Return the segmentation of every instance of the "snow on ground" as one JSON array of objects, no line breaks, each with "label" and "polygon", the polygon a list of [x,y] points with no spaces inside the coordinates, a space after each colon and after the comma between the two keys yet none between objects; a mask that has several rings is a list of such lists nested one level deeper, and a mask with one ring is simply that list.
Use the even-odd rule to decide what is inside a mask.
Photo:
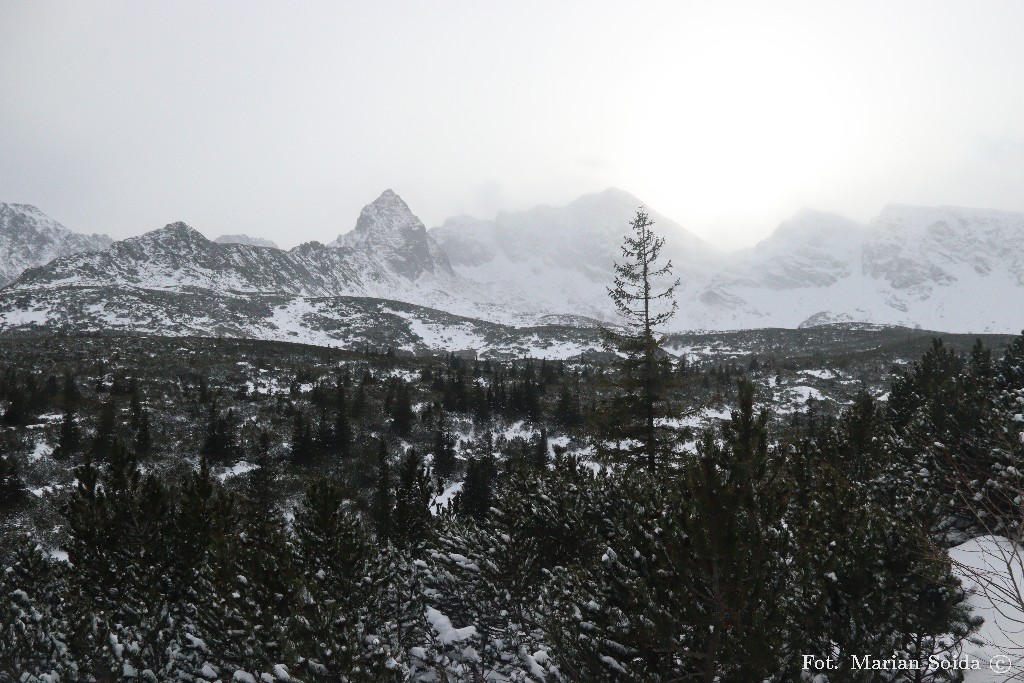
[{"label": "snow on ground", "polygon": [[[381,373],[383,378],[399,378],[406,382],[415,382],[419,380],[421,376],[420,370],[411,370],[400,368],[395,368]],[[426,406],[427,402],[420,405]]]},{"label": "snow on ground", "polygon": [[678,357],[685,358],[688,363],[698,362],[708,357],[732,357],[746,355],[750,351],[742,349],[731,347],[721,343],[698,345],[684,345],[676,343],[668,345],[664,348],[667,352]]},{"label": "snow on ground", "polygon": [[454,350],[477,349],[484,347],[486,343],[482,336],[469,324],[456,324],[452,325],[427,323],[410,314],[403,311],[393,311],[408,322],[410,332],[421,340],[422,344],[428,348]]},{"label": "snow on ground", "polygon": [[774,411],[780,414],[784,414],[803,411],[806,407],[808,400],[822,400],[827,399],[817,388],[801,385],[796,386],[787,387],[776,393],[774,397]]},{"label": "snow on ground", "polygon": [[[966,671],[965,683],[994,683],[1024,677],[1024,554],[1019,546],[1015,548],[1008,539],[996,536],[982,536],[955,547],[949,551],[956,572],[969,594],[968,601],[973,615],[982,617],[985,621],[976,635],[981,645],[967,645],[964,655],[979,659],[982,665],[980,670]],[[989,667],[994,657],[1001,657],[1012,670],[1000,673]]]},{"label": "snow on ground", "polygon": [[243,461],[241,461],[217,474],[218,479],[223,481],[230,477],[241,475],[257,469],[256,465]]},{"label": "snow on ground", "polygon": [[814,370],[812,369],[806,369],[801,371],[802,374],[808,375],[822,379],[828,380],[829,379],[834,379],[840,375],[831,370],[827,369]]},{"label": "snow on ground", "polygon": [[538,335],[534,335],[524,341],[523,355],[534,358],[540,358],[552,360],[563,360],[577,357],[589,351],[600,349],[600,345],[593,343],[588,344],[570,341],[552,340],[544,340]]},{"label": "snow on ground", "polygon": [[536,434],[536,430],[526,425],[524,421],[518,421],[499,432],[495,432],[494,435],[496,437],[500,434],[510,441],[517,437],[527,440],[533,439]]},{"label": "snow on ground", "polygon": [[269,327],[267,338],[283,341],[295,341],[300,340],[304,343],[326,346],[337,344],[338,340],[332,338],[329,334],[311,327],[306,321],[306,317],[315,315],[317,311],[315,304],[304,297],[296,297],[285,304],[275,308],[273,314],[266,322]]},{"label": "snow on ground", "polygon": [[456,494],[462,490],[463,484],[461,480],[450,485],[442,492],[434,497],[431,503],[430,509],[432,513],[437,514],[439,508],[447,508]]},{"label": "snow on ground", "polygon": [[549,457],[554,457],[554,449],[556,446],[560,448],[567,449],[570,442],[570,437],[565,435],[554,437],[550,437],[548,441],[549,453]]},{"label": "snow on ground", "polygon": [[722,421],[731,419],[731,409],[710,406],[701,409],[698,412],[690,413],[680,418],[660,419],[657,424],[677,429],[686,427],[693,428],[705,427],[711,424],[711,421],[716,420]]},{"label": "snow on ground", "polygon": [[44,442],[36,442],[33,452],[29,456],[29,460],[35,461],[51,455],[54,451],[54,447]]},{"label": "snow on ground", "polygon": [[789,392],[793,395],[794,399],[804,404],[806,401],[811,399],[820,400],[824,398],[821,392],[815,388],[807,386],[796,386],[789,389]]},{"label": "snow on ground", "polygon": [[43,304],[38,304],[34,301],[28,306],[42,306],[39,308],[13,308],[2,313],[3,324],[10,326],[33,325],[45,325],[49,323],[52,315],[50,310]]}]

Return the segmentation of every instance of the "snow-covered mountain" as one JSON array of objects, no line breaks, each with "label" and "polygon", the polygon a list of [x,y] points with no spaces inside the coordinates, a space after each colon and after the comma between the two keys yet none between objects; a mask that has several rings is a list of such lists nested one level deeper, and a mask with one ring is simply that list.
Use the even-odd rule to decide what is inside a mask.
[{"label": "snow-covered mountain", "polygon": [[[493,222],[465,216],[452,218],[429,232],[447,254],[456,273],[468,279],[497,286],[502,291],[519,291],[539,308],[558,314],[579,314],[602,319],[614,319],[606,288],[612,283],[614,262],[621,259],[622,238],[643,201],[628,193],[614,188],[602,192],[585,195],[564,207],[542,206],[516,213],[501,212]],[[678,224],[654,211],[649,211],[657,232],[666,239],[663,257],[672,259],[676,275],[683,281],[678,293],[683,297],[696,293],[725,261],[723,254]]]},{"label": "snow-covered mountain", "polygon": [[239,244],[278,249],[278,245],[274,241],[262,238],[254,237],[244,234],[232,234],[230,235],[222,235],[213,240],[219,244]]},{"label": "snow-covered mountain", "polygon": [[[429,231],[398,195],[389,190],[362,210],[354,228],[327,246],[313,241],[286,251],[248,244],[212,242],[182,222],[113,244],[104,250],[67,255],[28,270],[0,292],[0,333],[45,329],[100,331],[106,329],[175,334],[223,334],[335,344],[367,337],[377,301],[403,302],[402,347],[460,349],[481,335],[458,332],[477,325],[497,325],[504,330],[520,328],[531,339],[548,340],[548,330],[578,327],[589,341],[563,340],[578,351],[596,348],[591,337],[595,320],[615,321],[606,291],[625,231],[642,201],[617,189],[585,196],[564,207],[543,206],[517,213],[502,213],[493,221],[458,216]],[[1024,325],[1024,313],[1016,303],[1024,292],[1024,214],[969,209],[889,206],[867,226],[824,212],[801,211],[755,247],[735,254],[723,255],[667,218],[650,212],[683,285],[678,289],[679,314],[667,331],[805,327],[840,322],[887,324],[955,332],[1018,332]],[[548,348],[528,340],[515,348]]]},{"label": "snow-covered mountain", "polygon": [[353,230],[340,236],[328,246],[353,253],[358,253],[375,263],[380,270],[394,273],[405,278],[416,279],[426,275],[450,276],[454,275],[447,255],[428,234],[424,225],[397,194],[389,189],[383,192],[377,200],[363,208]]},{"label": "snow-covered mountain", "polygon": [[684,302],[682,314],[692,327],[730,329],[773,326],[794,327],[836,322],[866,322],[965,332],[1015,332],[1024,327],[1024,308],[1008,304],[1024,296],[1024,214],[976,209],[890,205],[866,227],[835,215],[804,211],[781,225],[772,235],[752,249],[735,255],[728,267],[716,274],[688,309]]},{"label": "snow-covered mountain", "polygon": [[[415,218],[398,196],[388,191],[365,209],[354,232],[360,237],[331,247],[312,241],[287,251],[245,244],[212,242],[194,229],[181,222],[112,244],[107,250],[59,258],[42,267],[29,270],[9,286],[16,291],[47,288],[127,286],[145,289],[292,294],[306,296],[331,296],[346,295],[396,298],[417,303],[448,299],[455,279],[447,260],[422,229],[418,240],[408,240],[404,227]],[[390,259],[377,245],[387,243],[397,255]],[[401,253],[412,253],[416,258],[399,259]]]},{"label": "snow-covered mountain", "polygon": [[228,292],[205,289],[149,289],[121,286],[46,288],[27,290],[0,289],[0,334],[73,333],[256,338],[355,349],[367,346],[379,349],[392,348],[411,352],[466,351],[490,358],[530,357],[567,358],[602,352],[604,343],[596,327],[560,322],[532,327],[501,324],[399,301],[353,296],[313,297],[276,293]]},{"label": "snow-covered mountain", "polygon": [[[111,320],[134,318],[134,311],[94,301],[82,292],[87,289],[111,292],[114,288],[167,292],[204,293],[212,301],[218,294],[247,295],[285,295],[297,297],[362,297],[395,300],[485,320],[522,323],[535,322],[539,314],[522,298],[461,278],[453,272],[447,257],[402,200],[389,189],[362,211],[354,230],[339,237],[331,246],[309,241],[288,251],[244,244],[215,242],[181,222],[112,244],[107,250],[58,258],[45,265],[27,270],[4,291],[21,294],[47,291],[46,297],[57,310],[74,310],[56,300],[61,297],[90,306],[102,305]],[[7,323],[19,318],[13,313],[7,316]],[[133,297],[115,297],[118,301],[129,302]]]},{"label": "snow-covered mountain", "polygon": [[72,232],[31,205],[0,203],[0,287],[9,283],[27,269],[43,265],[58,257],[88,251],[103,250],[113,241],[105,235],[84,235]]}]

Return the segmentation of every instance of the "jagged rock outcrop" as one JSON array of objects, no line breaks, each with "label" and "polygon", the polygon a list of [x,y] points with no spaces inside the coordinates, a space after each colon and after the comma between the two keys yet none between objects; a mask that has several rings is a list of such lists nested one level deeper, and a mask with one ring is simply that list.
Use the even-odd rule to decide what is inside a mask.
[{"label": "jagged rock outcrop", "polygon": [[73,232],[47,216],[33,205],[0,203],[0,287],[12,282],[25,270],[43,265],[56,258],[78,253],[105,249],[113,242],[105,235],[84,235]]}]

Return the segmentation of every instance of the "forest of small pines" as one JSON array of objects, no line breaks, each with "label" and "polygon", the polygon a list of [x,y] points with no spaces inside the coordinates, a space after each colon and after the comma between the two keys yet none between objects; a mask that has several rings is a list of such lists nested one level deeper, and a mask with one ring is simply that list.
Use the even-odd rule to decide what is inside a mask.
[{"label": "forest of small pines", "polygon": [[245,340],[77,336],[8,339],[0,355],[0,681],[57,681],[644,682],[741,683],[802,680],[805,655],[841,662],[826,681],[956,681],[949,669],[876,672],[849,669],[850,656],[920,661],[955,657],[978,627],[948,558],[949,547],[982,534],[1009,534],[1024,521],[1024,336],[993,349],[927,340],[913,361],[887,368],[876,384],[835,385],[836,395],[797,406],[773,405],[771,391],[797,372],[782,354],[703,362],[661,354],[656,368],[657,443],[647,445],[630,366],[612,361],[483,360],[453,353],[419,358],[379,348],[349,351]]}]

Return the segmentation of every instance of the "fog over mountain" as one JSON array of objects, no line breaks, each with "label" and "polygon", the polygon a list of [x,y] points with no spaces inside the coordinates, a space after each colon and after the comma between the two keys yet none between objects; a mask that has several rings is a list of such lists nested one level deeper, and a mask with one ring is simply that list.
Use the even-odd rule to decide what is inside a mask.
[{"label": "fog over mountain", "polygon": [[214,241],[220,244],[239,244],[271,248],[279,248],[277,244],[273,241],[268,239],[253,237],[243,234],[233,234],[231,235],[222,235],[215,239]]},{"label": "fog over mountain", "polygon": [[[539,206],[523,212],[501,213],[493,221],[459,215],[428,231],[399,195],[388,189],[363,209],[352,228],[327,245],[312,241],[289,250],[268,248],[252,237],[211,240],[182,222],[111,244],[101,236],[78,236],[30,207],[3,204],[3,272],[21,275],[0,292],[0,329],[8,332],[43,326],[89,330],[128,329],[150,333],[201,334],[217,329],[221,334],[292,339],[329,344],[357,343],[346,335],[354,301],[393,301],[425,308],[403,308],[411,348],[472,346],[473,335],[451,316],[512,327],[554,324],[589,327],[596,321],[616,322],[607,293],[622,240],[642,200],[619,189],[585,195],[565,206]],[[750,249],[724,254],[656,210],[650,212],[679,280],[679,312],[667,331],[813,326],[831,323],[872,323],[961,332],[1012,332],[1024,325],[1018,310],[1005,304],[1024,295],[1024,214],[976,209],[891,205],[866,226],[832,214],[804,210],[778,226],[771,236]]]}]

